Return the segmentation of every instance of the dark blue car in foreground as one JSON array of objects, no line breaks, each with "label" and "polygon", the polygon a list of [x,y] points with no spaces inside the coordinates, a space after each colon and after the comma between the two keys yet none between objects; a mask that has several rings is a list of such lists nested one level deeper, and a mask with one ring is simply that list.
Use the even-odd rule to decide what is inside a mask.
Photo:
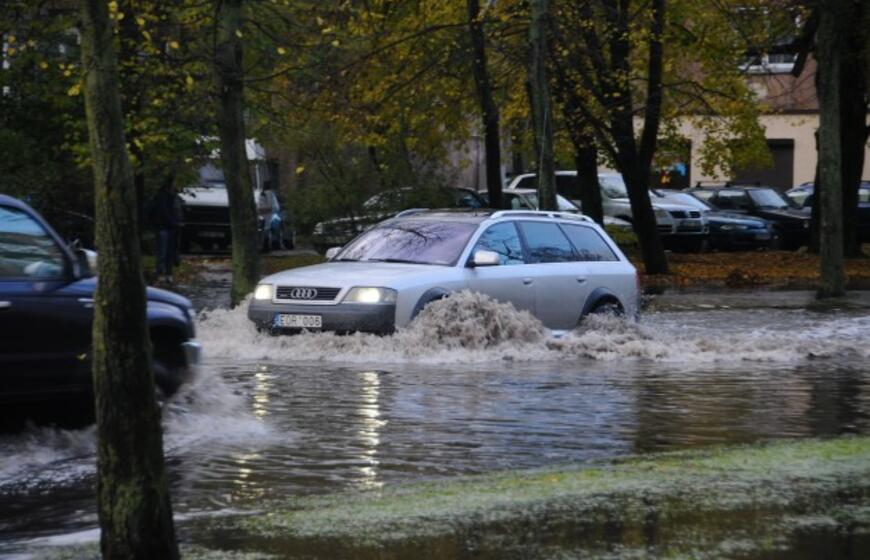
[{"label": "dark blue car in foreground", "polygon": [[[34,403],[55,403],[62,407],[83,405],[86,411],[92,401],[91,362],[93,303],[96,280],[92,274],[84,251],[71,249],[33,209],[19,200],[0,194],[0,409],[21,408],[26,411]],[[194,312],[187,298],[163,290],[147,288],[147,318],[153,346],[153,368],[158,391],[167,396],[175,392],[192,373],[199,360],[199,346],[194,339]]]}]

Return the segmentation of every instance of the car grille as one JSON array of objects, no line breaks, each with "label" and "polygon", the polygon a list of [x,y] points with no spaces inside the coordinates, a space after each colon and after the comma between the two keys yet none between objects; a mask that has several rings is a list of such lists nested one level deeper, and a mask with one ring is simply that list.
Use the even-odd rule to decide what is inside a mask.
[{"label": "car grille", "polygon": [[183,218],[185,223],[193,224],[194,223],[211,223],[228,224],[230,223],[228,207],[214,206],[203,206],[183,205]]},{"label": "car grille", "polygon": [[681,219],[690,218],[700,218],[701,214],[700,211],[683,211],[675,210],[673,211],[669,211],[670,215],[675,218]]},{"label": "car grille", "polygon": [[333,301],[339,294],[341,288],[325,287],[291,286],[278,286],[276,290],[276,295],[277,299],[293,300],[320,301]]},{"label": "car grille", "polygon": [[664,233],[671,233],[672,231],[672,226],[669,224],[658,224],[657,227],[658,231]]},{"label": "car grille", "polygon": [[678,231],[685,232],[700,232],[704,230],[702,222],[698,221],[684,221],[678,225]]}]

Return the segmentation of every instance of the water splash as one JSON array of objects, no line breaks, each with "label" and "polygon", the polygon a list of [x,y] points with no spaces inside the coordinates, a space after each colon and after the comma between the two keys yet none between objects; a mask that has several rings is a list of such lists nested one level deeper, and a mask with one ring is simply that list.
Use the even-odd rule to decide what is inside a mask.
[{"label": "water splash", "polygon": [[713,311],[699,313],[665,313],[646,316],[642,323],[605,316],[590,316],[574,331],[562,336],[550,332],[531,314],[477,293],[459,292],[449,298],[432,303],[405,329],[387,337],[365,334],[339,336],[329,333],[306,333],[295,336],[274,336],[259,332],[247,318],[247,305],[231,310],[214,310],[200,316],[199,332],[210,358],[288,363],[328,362],[333,363],[483,363],[502,360],[521,361],[539,361],[640,359],[678,363],[752,362],[785,363],[817,358],[870,356],[870,348],[860,342],[870,336],[870,317],[854,317],[842,315],[811,315],[803,311],[777,311],[775,318],[768,314],[761,325],[747,324],[745,312]]}]

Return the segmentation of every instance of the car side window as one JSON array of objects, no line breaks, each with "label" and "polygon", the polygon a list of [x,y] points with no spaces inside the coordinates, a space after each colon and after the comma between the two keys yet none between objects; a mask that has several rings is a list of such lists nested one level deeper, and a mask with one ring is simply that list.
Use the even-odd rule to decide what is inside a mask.
[{"label": "car side window", "polygon": [[570,242],[557,224],[549,222],[521,222],[520,226],[524,236],[528,250],[530,263],[545,263],[568,262],[577,260]]},{"label": "car side window", "polygon": [[562,224],[561,226],[576,250],[578,256],[578,260],[585,261],[617,261],[617,257],[609,246],[599,233],[592,228],[580,225]]},{"label": "car side window", "polygon": [[0,206],[0,279],[25,278],[56,278],[62,276],[64,271],[64,261],[62,253],[54,240],[37,221],[25,212],[15,208]]},{"label": "car side window", "polygon": [[715,203],[718,206],[723,209],[736,210],[748,210],[752,207],[749,198],[745,192],[741,191],[727,191],[723,190],[718,192]]},{"label": "car side window", "polygon": [[474,250],[487,250],[500,254],[500,265],[510,265],[523,264],[525,262],[521,243],[515,226],[513,222],[502,222],[489,227],[480,237],[475,246]]}]

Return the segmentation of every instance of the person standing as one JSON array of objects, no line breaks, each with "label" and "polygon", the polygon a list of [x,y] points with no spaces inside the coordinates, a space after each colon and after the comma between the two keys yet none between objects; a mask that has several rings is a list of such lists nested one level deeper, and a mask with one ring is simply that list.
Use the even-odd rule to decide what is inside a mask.
[{"label": "person standing", "polygon": [[173,283],[172,271],[174,266],[178,263],[178,239],[180,223],[180,210],[181,202],[174,185],[174,180],[171,176],[164,181],[152,201],[150,215],[157,243],[156,274],[158,283],[164,281],[169,284]]}]

